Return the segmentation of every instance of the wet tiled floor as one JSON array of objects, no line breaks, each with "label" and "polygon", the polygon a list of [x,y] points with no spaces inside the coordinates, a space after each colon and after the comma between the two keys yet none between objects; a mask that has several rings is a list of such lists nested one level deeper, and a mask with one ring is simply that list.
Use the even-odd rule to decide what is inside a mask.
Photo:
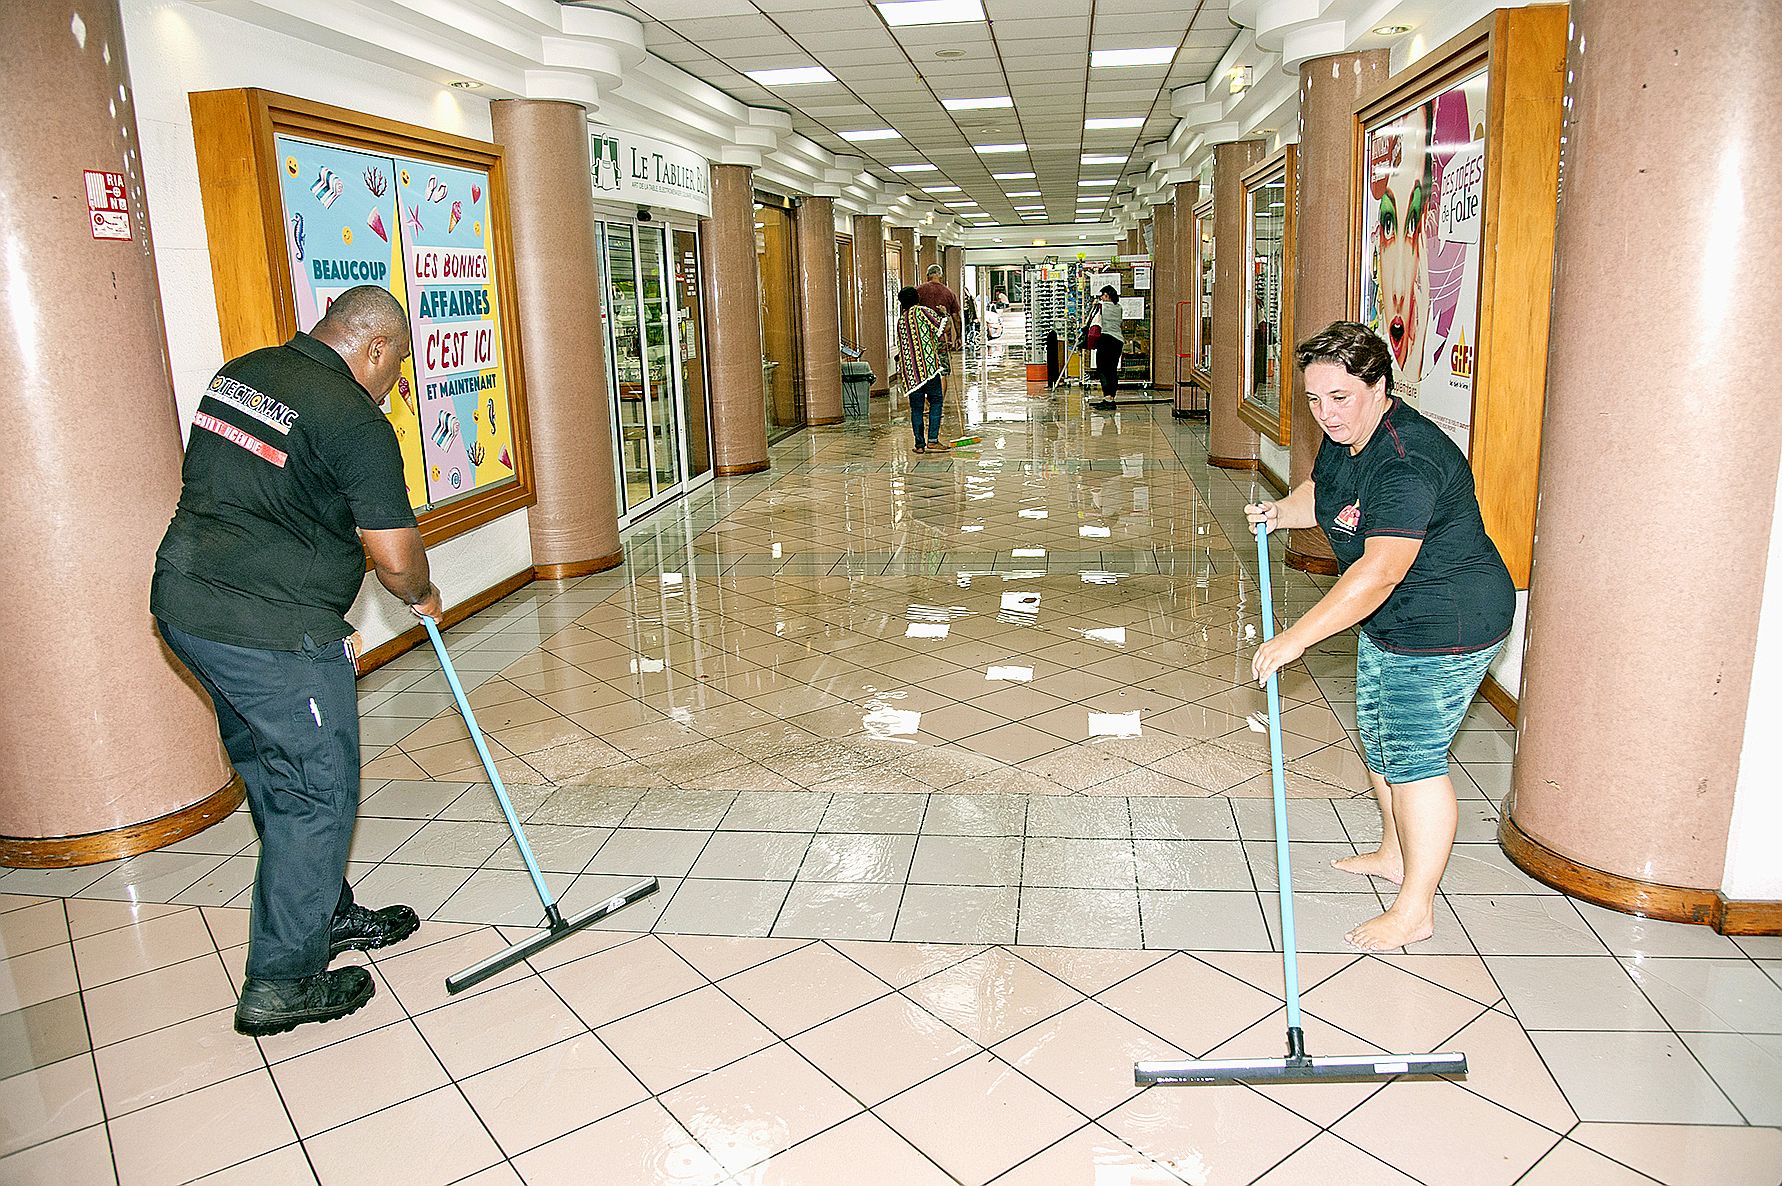
[{"label": "wet tiled floor", "polygon": [[[1330,869],[1329,860],[1371,846],[1379,828],[1353,741],[1353,638],[1322,645],[1282,681],[1307,1037],[1315,1053],[1467,1051],[1465,1082],[1135,1089],[1135,1058],[1278,1054],[1284,1024],[1266,742],[1246,720],[1263,702],[1244,676],[1260,618],[1241,509],[1255,483],[1205,466],[1204,429],[1153,403],[1103,413],[1029,387],[1007,365],[975,372],[943,435],[980,438],[949,455],[916,457],[885,400],[866,422],[802,433],[775,447],[771,472],[712,486],[627,532],[625,568],[580,581],[533,585],[447,633],[552,892],[572,911],[653,875],[660,892],[461,996],[447,997],[443,978],[529,933],[540,907],[430,653],[414,651],[361,681],[367,781],[350,874],[362,901],[411,901],[428,921],[415,939],[369,958],[379,995],[353,1018],[254,1042],[230,1031],[256,843],[245,812],[169,849],[106,866],[0,875],[0,1182],[926,1184],[1372,1183],[1758,1183],[1782,1180],[1782,942],[1647,922],[1565,899],[1517,872],[1493,842],[1515,734],[1481,701],[1453,748],[1462,822],[1431,941],[1382,957],[1347,950],[1342,932],[1381,908],[1381,888]],[[1321,592],[1275,557],[1276,612],[1292,618]]]}]

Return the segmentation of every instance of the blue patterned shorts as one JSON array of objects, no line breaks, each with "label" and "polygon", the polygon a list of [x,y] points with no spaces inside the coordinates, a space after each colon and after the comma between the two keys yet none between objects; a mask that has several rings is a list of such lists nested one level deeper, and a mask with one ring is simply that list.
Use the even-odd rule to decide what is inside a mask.
[{"label": "blue patterned shorts", "polygon": [[1471,702],[1502,643],[1480,650],[1455,654],[1414,655],[1387,651],[1375,645],[1363,631],[1358,642],[1356,715],[1364,756],[1369,769],[1395,785],[1448,775],[1448,751]]}]

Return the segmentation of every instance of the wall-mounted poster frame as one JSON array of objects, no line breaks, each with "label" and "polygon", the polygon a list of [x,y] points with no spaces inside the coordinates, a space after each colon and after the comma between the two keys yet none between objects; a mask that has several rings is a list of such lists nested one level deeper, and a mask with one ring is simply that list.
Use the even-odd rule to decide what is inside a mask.
[{"label": "wall-mounted poster frame", "polygon": [[1297,226],[1296,145],[1286,145],[1242,174],[1243,228],[1242,272],[1250,284],[1249,297],[1244,303],[1243,347],[1245,358],[1239,416],[1245,423],[1283,447],[1290,444],[1292,386],[1293,300]]},{"label": "wall-mounted poster frame", "polygon": [[1192,360],[1190,364],[1190,379],[1205,391],[1211,392],[1212,318],[1212,285],[1217,256],[1214,234],[1214,202],[1209,196],[1193,208],[1192,265],[1190,279],[1194,305],[1191,333]]},{"label": "wall-mounted poster frame", "polygon": [[[388,403],[424,541],[431,546],[533,504],[523,377],[501,150],[494,145],[273,92],[246,88],[189,95],[224,355],[230,357],[283,341],[313,324],[334,292],[362,282],[388,286],[409,309],[415,352]],[[292,270],[303,270],[301,289]]]},{"label": "wall-mounted poster frame", "polygon": [[[1446,407],[1424,408],[1468,452],[1486,529],[1498,547],[1518,588],[1526,589],[1531,565],[1544,393],[1568,14],[1565,4],[1497,10],[1434,52],[1356,112],[1352,132],[1350,316],[1364,322],[1385,303],[1371,296],[1389,281],[1376,278],[1375,247],[1383,195],[1408,152],[1401,143],[1395,163],[1389,130],[1409,124],[1414,149],[1421,123],[1439,146],[1429,157],[1430,192],[1420,205],[1428,241],[1412,270],[1414,289],[1429,267],[1427,311],[1442,296],[1451,320],[1425,341],[1394,352],[1412,354],[1424,370],[1416,393],[1428,403],[1432,379],[1448,398]],[[1389,317],[1383,334],[1393,346]]]}]

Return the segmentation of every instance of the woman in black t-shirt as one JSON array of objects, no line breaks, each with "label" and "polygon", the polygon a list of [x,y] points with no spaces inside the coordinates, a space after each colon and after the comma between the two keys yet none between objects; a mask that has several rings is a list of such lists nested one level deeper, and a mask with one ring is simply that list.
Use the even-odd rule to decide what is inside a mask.
[{"label": "woman in black t-shirt", "polygon": [[1433,935],[1433,898],[1453,846],[1458,810],[1448,770],[1448,752],[1465,712],[1510,629],[1515,595],[1506,566],[1485,531],[1466,457],[1438,427],[1390,394],[1392,357],[1384,341],[1361,324],[1339,321],[1295,349],[1313,414],[1325,433],[1310,479],[1281,500],[1246,506],[1249,521],[1272,529],[1321,527],[1330,540],[1343,576],[1310,611],[1255,653],[1253,671],[1260,682],[1325,638],[1359,624],[1356,718],[1371,781],[1383,817],[1380,849],[1336,862],[1338,868],[1399,883],[1400,891],[1387,912],[1352,929],[1346,939],[1363,950],[1386,951]]}]

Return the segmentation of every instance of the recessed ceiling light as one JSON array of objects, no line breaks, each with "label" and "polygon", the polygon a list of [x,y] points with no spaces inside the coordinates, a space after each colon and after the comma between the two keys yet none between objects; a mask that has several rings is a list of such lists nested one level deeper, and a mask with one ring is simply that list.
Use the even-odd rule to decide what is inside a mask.
[{"label": "recessed ceiling light", "polygon": [[1175,46],[1153,48],[1092,50],[1090,65],[1095,68],[1164,65],[1172,61],[1176,52]]},{"label": "recessed ceiling light", "polygon": [[891,170],[898,173],[908,173],[932,171],[938,171],[938,167],[927,163],[892,165]]},{"label": "recessed ceiling light", "polygon": [[924,192],[931,193],[953,193],[962,192],[962,187],[955,185],[944,185],[940,186],[923,187]]},{"label": "recessed ceiling light", "polygon": [[972,200],[965,200],[961,201],[951,201],[942,203],[942,205],[955,208],[977,206],[976,202]]},{"label": "recessed ceiling light", "polygon": [[1371,31],[1375,34],[1388,37],[1401,35],[1410,31],[1412,26],[1400,24],[1377,26]]},{"label": "recessed ceiling light", "polygon": [[1117,179],[1080,179],[1077,185],[1081,188],[1114,187],[1117,183]]},{"label": "recessed ceiling light", "polygon": [[1094,223],[1102,220],[1098,217],[1077,217],[1074,221],[1078,223]]},{"label": "recessed ceiling light", "polygon": [[479,81],[464,79],[450,81],[448,85],[456,89],[469,90],[480,89],[483,84]]},{"label": "recessed ceiling light", "polygon": [[1123,154],[1083,154],[1080,161],[1084,164],[1124,164],[1129,157]]},{"label": "recessed ceiling light", "polygon": [[1016,197],[1033,197],[1042,195],[1042,191],[1032,190],[1034,191],[1010,191],[1006,196],[1013,198]]},{"label": "recessed ceiling light", "polygon": [[1017,172],[995,173],[991,176],[998,180],[1010,180],[1031,179],[1037,175],[1033,172],[1029,171],[1027,172]]},{"label": "recessed ceiling light", "polygon": [[1084,123],[1085,130],[1136,128],[1142,127],[1146,121],[1144,117],[1123,117],[1101,118],[1087,118]]},{"label": "recessed ceiling light", "polygon": [[745,75],[762,86],[771,87],[814,84],[834,82],[835,78],[828,70],[819,66],[746,71]]},{"label": "recessed ceiling light", "polygon": [[891,128],[850,131],[844,131],[839,134],[842,139],[851,142],[877,141],[901,138],[899,133]]},{"label": "recessed ceiling light", "polygon": [[1014,105],[1010,96],[991,96],[975,98],[951,98],[942,100],[943,106],[949,111],[1003,108],[1010,108]]},{"label": "recessed ceiling light", "polygon": [[973,145],[974,151],[981,155],[1000,154],[1007,154],[1025,152],[1027,147],[1025,143],[1004,143],[999,144]]},{"label": "recessed ceiling light", "polygon": [[1025,204],[1023,205],[1017,205],[1012,208],[1018,211],[1043,211],[1046,206],[1034,204]]},{"label": "recessed ceiling light", "polygon": [[903,0],[896,2],[881,0],[876,5],[886,24],[894,27],[984,21],[985,15],[981,0]]}]

